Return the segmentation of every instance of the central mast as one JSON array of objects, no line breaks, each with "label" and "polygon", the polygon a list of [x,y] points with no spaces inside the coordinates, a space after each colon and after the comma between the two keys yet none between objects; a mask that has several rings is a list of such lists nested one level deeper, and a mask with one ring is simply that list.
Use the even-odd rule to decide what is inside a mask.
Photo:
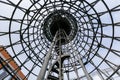
[{"label": "central mast", "polygon": [[[65,31],[64,30],[59,28],[59,29],[56,33],[52,43],[50,49],[47,54],[44,61],[43,65],[41,69],[37,80],[44,80],[44,79],[48,65],[49,65],[49,61],[50,61],[52,56],[51,55],[53,54],[51,54],[53,50],[54,47],[55,49],[55,53],[58,55],[57,60],[56,60],[51,64],[53,65],[50,65],[47,75],[47,79],[50,80],[59,80],[57,79],[62,80],[63,80],[63,63],[65,59],[71,57],[67,54],[64,54],[62,51],[62,44],[66,42],[67,41],[67,37]],[[55,73],[59,76],[57,77],[56,77],[50,74]]]}]

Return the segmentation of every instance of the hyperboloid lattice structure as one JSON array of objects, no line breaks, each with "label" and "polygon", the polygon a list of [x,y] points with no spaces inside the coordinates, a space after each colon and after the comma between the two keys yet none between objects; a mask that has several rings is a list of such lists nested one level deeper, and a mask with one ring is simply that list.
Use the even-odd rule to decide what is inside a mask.
[{"label": "hyperboloid lattice structure", "polygon": [[[17,69],[10,71],[4,63],[10,64],[10,60],[14,59],[25,76],[29,80],[120,80],[120,0],[0,0],[0,43],[7,51],[11,55],[11,59],[3,59],[0,56],[0,64],[3,65],[4,70],[8,71],[8,75],[6,78],[10,75],[16,80],[20,80],[20,78],[15,76],[18,71]],[[3,78],[6,80],[8,79]]]}]

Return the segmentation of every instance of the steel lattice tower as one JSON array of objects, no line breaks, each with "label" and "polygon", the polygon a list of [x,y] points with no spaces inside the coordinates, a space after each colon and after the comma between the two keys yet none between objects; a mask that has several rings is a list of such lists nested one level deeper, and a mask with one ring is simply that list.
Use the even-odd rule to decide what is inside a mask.
[{"label": "steel lattice tower", "polygon": [[[22,80],[18,77],[16,77],[19,71],[18,68],[23,72],[25,76],[24,80],[28,79],[29,80],[119,80],[120,78],[120,20],[120,0],[109,1],[111,0],[0,0],[0,45],[8,52],[11,57],[8,59],[4,59],[2,55],[0,54],[0,66],[3,66],[3,69],[7,72],[7,76],[3,77],[0,73],[0,77],[4,79],[4,80],[8,80],[9,76],[16,80]],[[11,60],[15,60],[19,67],[14,70],[9,68]],[[0,47],[0,53],[3,51]],[[0,72],[2,71],[0,68]]]}]

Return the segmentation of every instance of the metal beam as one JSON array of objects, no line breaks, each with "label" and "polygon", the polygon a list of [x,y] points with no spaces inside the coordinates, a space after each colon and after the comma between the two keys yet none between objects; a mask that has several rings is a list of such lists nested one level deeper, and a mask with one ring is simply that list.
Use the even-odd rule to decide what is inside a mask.
[{"label": "metal beam", "polygon": [[45,59],[42,67],[38,76],[37,80],[44,80],[45,75],[48,64],[50,59],[52,50],[54,45],[55,45],[56,41],[57,33],[56,34],[51,45],[50,49],[45,57]]},{"label": "metal beam", "polygon": [[81,59],[81,55],[80,58],[77,54],[78,60],[87,78],[87,80],[92,80],[92,79],[86,69],[84,65],[82,60]]}]

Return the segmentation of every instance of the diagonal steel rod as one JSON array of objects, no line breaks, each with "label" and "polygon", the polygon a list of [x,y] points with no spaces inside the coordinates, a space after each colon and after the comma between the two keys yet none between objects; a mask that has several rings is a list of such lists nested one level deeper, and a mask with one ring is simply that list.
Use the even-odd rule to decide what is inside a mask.
[{"label": "diagonal steel rod", "polygon": [[51,45],[50,49],[45,57],[45,59],[42,67],[38,76],[37,80],[44,80],[45,75],[48,64],[50,59],[52,50],[54,45],[55,45],[57,34],[56,32],[56,34]]}]

